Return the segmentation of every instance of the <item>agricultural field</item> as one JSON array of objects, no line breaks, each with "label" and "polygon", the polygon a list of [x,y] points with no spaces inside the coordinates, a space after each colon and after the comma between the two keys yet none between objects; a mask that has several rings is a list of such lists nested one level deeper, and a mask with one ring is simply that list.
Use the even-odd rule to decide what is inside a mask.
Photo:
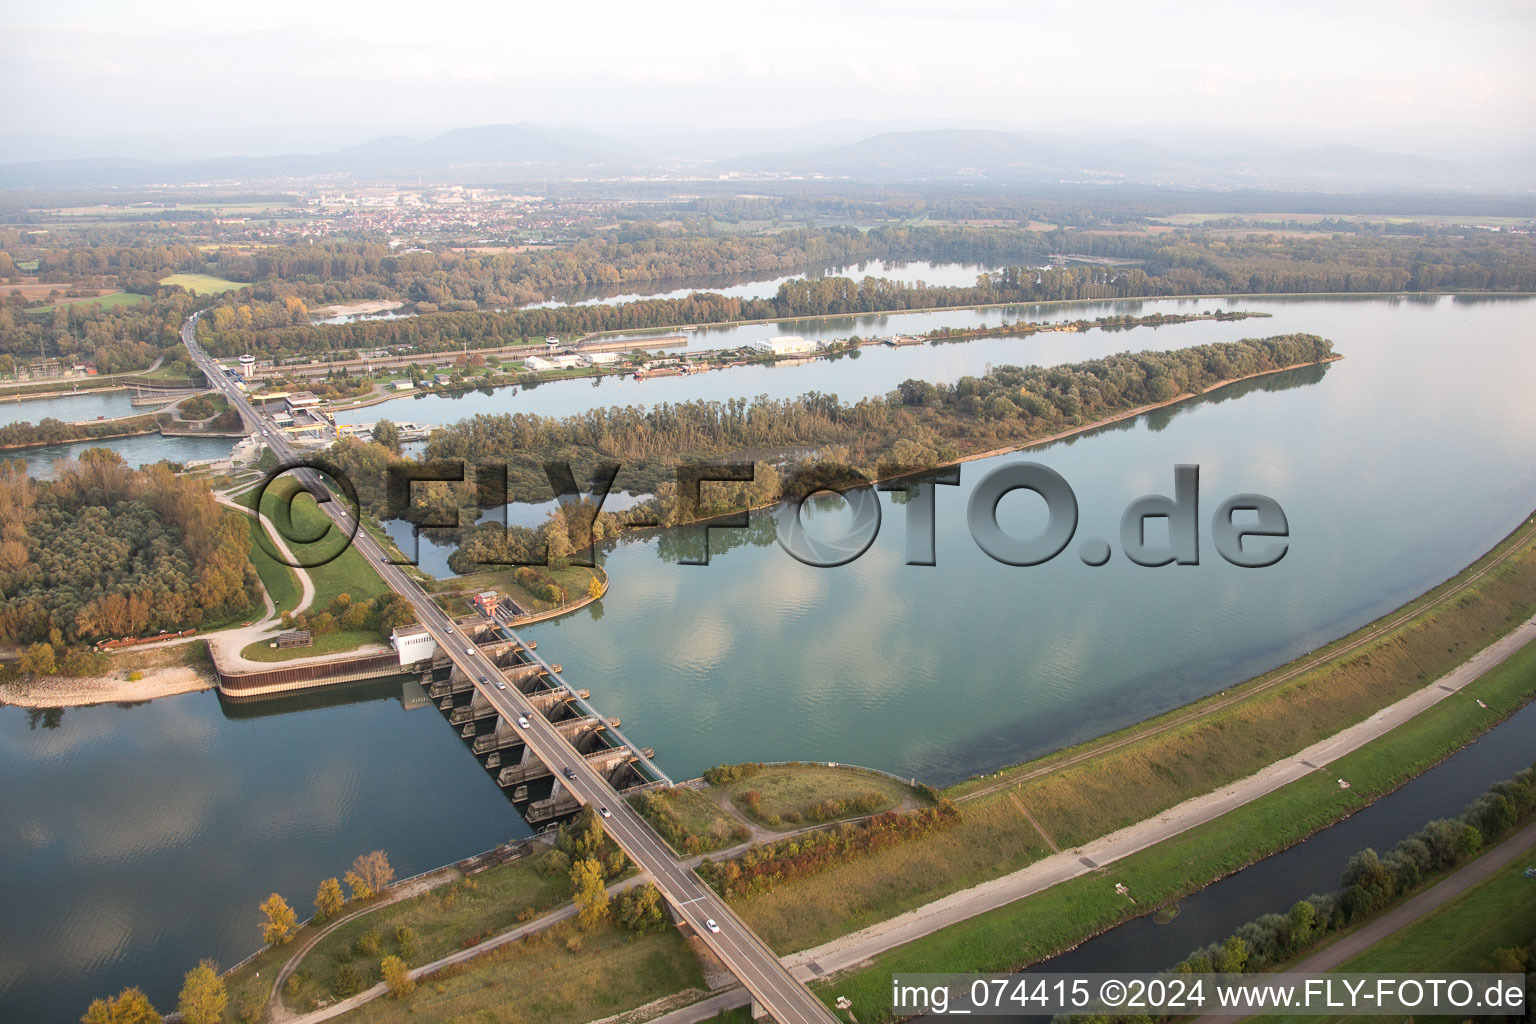
[{"label": "agricultural field", "polygon": [[49,313],[64,306],[89,304],[109,308],[136,305],[145,301],[147,297],[140,294],[119,291],[93,297],[66,298],[49,305],[28,310],[32,314]]},{"label": "agricultural field", "polygon": [[166,286],[178,285],[197,294],[207,295],[235,291],[247,285],[205,274],[178,273],[160,279],[159,284]]}]

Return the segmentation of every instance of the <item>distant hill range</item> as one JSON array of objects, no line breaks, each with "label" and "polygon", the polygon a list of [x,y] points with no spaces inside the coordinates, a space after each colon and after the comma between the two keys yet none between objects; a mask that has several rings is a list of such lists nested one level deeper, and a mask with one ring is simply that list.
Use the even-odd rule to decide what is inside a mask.
[{"label": "distant hill range", "polygon": [[622,139],[581,128],[515,124],[460,128],[421,141],[396,135],[323,153],[156,160],[156,140],[143,136],[96,142],[30,133],[0,136],[0,187],[134,186],[202,182],[274,183],[302,181],[394,182],[413,181],[480,183],[661,174],[754,178],[828,178],[878,182],[1113,183],[1197,188],[1254,187],[1338,189],[1393,188],[1452,190],[1501,184],[1454,162],[1341,145],[1298,148],[1245,140],[1197,153],[1130,138],[1101,142],[1059,135],[969,127],[884,131],[849,141],[845,133],[871,128],[867,122],[831,122],[794,131],[720,133],[714,148],[756,140],[775,147],[724,158],[708,154],[697,132],[687,138],[662,132]]}]

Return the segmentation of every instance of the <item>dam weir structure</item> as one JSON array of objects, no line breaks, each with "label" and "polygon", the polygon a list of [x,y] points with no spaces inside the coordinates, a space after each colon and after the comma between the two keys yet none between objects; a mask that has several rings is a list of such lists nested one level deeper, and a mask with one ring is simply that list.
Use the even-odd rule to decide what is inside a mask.
[{"label": "dam weir structure", "polygon": [[[544,829],[580,811],[581,802],[563,785],[562,764],[548,764],[524,741],[524,728],[498,711],[471,678],[434,644],[431,657],[402,666],[395,653],[337,657],[320,664],[255,672],[225,672],[216,665],[221,701],[232,707],[263,704],[363,680],[405,676],[414,680],[409,686],[418,696],[407,707],[435,706],[534,829]],[[525,641],[502,621],[475,614],[453,620],[457,633],[495,664],[498,676],[488,682],[518,691],[574,748],[586,765],[603,776],[623,796],[672,785],[672,780],[653,763],[654,750],[633,745],[619,730],[619,719],[602,716],[589,702],[589,691],[572,687],[560,675],[561,669],[535,654],[536,643]]]}]

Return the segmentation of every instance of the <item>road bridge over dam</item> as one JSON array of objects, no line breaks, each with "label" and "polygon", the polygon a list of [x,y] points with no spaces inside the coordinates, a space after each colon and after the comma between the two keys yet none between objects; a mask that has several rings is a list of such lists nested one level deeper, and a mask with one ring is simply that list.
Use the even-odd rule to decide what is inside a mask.
[{"label": "road bridge over dam", "polygon": [[[461,635],[495,666],[495,674],[485,680],[494,686],[519,691],[534,713],[547,721],[588,768],[600,775],[622,795],[671,782],[653,763],[654,750],[635,747],[618,732],[619,719],[601,716],[588,702],[590,691],[571,687],[559,676],[560,666],[548,664],[534,654],[535,643],[524,643],[499,621],[478,617],[456,620]],[[538,829],[578,811],[583,803],[565,787],[562,769],[575,765],[547,763],[527,742],[527,715],[511,718],[497,707],[480,684],[459,666],[450,663],[446,676],[436,672],[426,688],[428,696],[467,743],[476,758],[512,798],[530,824]]]}]

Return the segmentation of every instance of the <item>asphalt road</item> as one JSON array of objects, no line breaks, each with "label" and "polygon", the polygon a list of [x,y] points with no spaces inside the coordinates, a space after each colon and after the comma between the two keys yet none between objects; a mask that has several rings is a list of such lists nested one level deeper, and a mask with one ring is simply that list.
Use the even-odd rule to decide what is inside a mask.
[{"label": "asphalt road", "polygon": [[[407,600],[440,647],[468,677],[482,695],[510,722],[525,714],[531,725],[522,732],[529,747],[552,769],[571,768],[574,778],[559,781],[581,801],[608,809],[611,815],[602,821],[608,833],[638,867],[645,871],[672,905],[754,997],[758,1004],[782,1024],[835,1023],[830,1011],[796,979],[773,952],[692,871],[685,867],[603,776],[599,775],[516,688],[501,689],[478,680],[499,678],[499,670],[491,658],[451,628],[450,619],[413,580],[395,564],[366,530],[357,529],[353,542],[393,591]],[[196,313],[182,325],[182,341],[206,377],[245,418],[265,431],[265,440],[283,464],[297,463],[302,457],[285,436],[260,414],[241,390],[195,342]],[[339,500],[323,500],[320,506],[344,533],[356,528]],[[294,473],[319,499],[330,491],[314,470],[299,470]]]},{"label": "asphalt road", "polygon": [[[1536,823],[1533,823],[1463,866],[1435,885],[1313,955],[1285,968],[1285,974],[1324,973],[1336,970],[1348,961],[1457,898],[1536,847]],[[1207,1014],[1195,1020],[1221,1021],[1230,1024],[1247,1018],[1243,1015]],[[1461,965],[1459,970],[1473,970],[1473,965]]]}]

